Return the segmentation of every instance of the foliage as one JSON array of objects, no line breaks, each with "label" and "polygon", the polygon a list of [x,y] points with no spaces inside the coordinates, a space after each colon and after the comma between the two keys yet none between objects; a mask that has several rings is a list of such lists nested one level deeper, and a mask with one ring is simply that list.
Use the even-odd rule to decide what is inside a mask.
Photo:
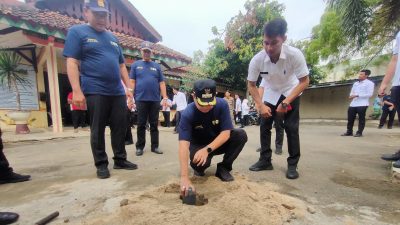
[{"label": "foliage", "polygon": [[21,110],[20,90],[19,90],[18,85],[20,83],[23,87],[30,84],[26,76],[28,74],[26,70],[20,68],[21,63],[22,59],[15,51],[11,51],[6,49],[0,49],[0,84],[7,86],[10,91],[15,91],[16,95],[17,109]]}]

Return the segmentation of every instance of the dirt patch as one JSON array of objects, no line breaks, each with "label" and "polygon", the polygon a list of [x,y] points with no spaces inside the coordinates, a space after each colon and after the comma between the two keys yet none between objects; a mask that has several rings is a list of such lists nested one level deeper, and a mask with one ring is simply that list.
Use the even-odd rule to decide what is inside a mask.
[{"label": "dirt patch", "polygon": [[184,205],[179,198],[179,185],[177,181],[154,189],[139,193],[124,196],[129,202],[129,204],[118,208],[115,213],[92,215],[81,223],[91,225],[110,224],[117,224],[121,225],[136,224],[157,224],[161,225],[178,224],[244,224],[283,224],[292,220],[302,220],[308,212],[306,204],[302,201],[279,193],[275,191],[276,187],[272,184],[262,184],[249,182],[244,177],[237,177],[234,182],[225,183],[214,177],[192,179],[198,192],[202,193],[208,200],[208,204],[201,206],[194,206]]}]

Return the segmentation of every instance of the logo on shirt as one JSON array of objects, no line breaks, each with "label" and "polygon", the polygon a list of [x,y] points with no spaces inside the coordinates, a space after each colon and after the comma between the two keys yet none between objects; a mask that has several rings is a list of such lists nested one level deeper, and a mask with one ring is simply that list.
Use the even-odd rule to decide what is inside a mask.
[{"label": "logo on shirt", "polygon": [[218,125],[219,124],[219,120],[213,120],[212,123],[214,125]]},{"label": "logo on shirt", "polygon": [[197,126],[196,125],[194,129],[203,129],[205,128],[201,125]]},{"label": "logo on shirt", "polygon": [[119,47],[117,43],[116,42],[110,41],[110,44],[114,46],[115,47]]},{"label": "logo on shirt", "polygon": [[87,41],[87,43],[98,43],[97,39],[93,38],[88,38]]},{"label": "logo on shirt", "polygon": [[143,67],[142,66],[138,66],[137,69],[142,70],[143,70]]},{"label": "logo on shirt", "polygon": [[153,67],[151,67],[150,70],[155,71],[157,71],[157,69]]}]

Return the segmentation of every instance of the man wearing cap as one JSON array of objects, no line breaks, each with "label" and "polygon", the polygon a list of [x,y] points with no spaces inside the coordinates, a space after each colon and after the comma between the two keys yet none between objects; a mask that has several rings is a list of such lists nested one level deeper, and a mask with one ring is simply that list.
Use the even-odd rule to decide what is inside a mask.
[{"label": "man wearing cap", "polygon": [[[272,154],[271,145],[271,134],[272,124],[276,116],[277,117],[283,118],[287,136],[289,156],[287,160],[288,165],[286,176],[289,180],[298,178],[297,166],[300,156],[299,123],[299,114],[300,94],[307,88],[309,83],[308,70],[304,56],[299,49],[283,44],[286,40],[287,24],[285,20],[279,18],[271,21],[264,26],[263,44],[264,49],[254,56],[250,62],[247,80],[249,90],[261,115],[260,134],[261,151],[258,162],[248,168],[252,171],[272,170],[273,168],[271,161]],[[269,92],[264,95],[264,99],[262,100],[255,85],[260,75],[263,78],[269,88]]]},{"label": "man wearing cap", "polygon": [[134,98],[136,103],[138,114],[137,136],[136,149],[136,155],[141,156],[145,147],[146,129],[146,124],[148,120],[150,125],[151,149],[152,152],[158,154],[164,154],[159,148],[159,135],[158,126],[160,103],[160,93],[163,97],[161,105],[165,105],[167,103],[168,97],[166,93],[166,86],[161,68],[159,64],[151,60],[152,48],[152,43],[145,41],[140,46],[143,59],[137,61],[132,64],[129,76],[130,76],[131,85],[133,88]]},{"label": "man wearing cap", "polygon": [[[90,118],[90,128],[91,134],[90,141],[98,178],[104,179],[110,176],[108,168],[108,158],[105,149],[105,144],[104,135],[106,124],[108,122],[111,130],[111,143],[114,155],[114,169],[125,169],[132,170],[137,168],[137,165],[127,161],[127,156],[124,141],[125,134],[127,127],[126,115],[127,99],[131,99],[132,95],[132,90],[124,60],[123,54],[117,38],[110,32],[106,30],[109,15],[108,8],[108,2],[104,0],[85,0],[84,14],[89,24],[75,25],[69,29],[63,54],[67,59],[67,71],[73,92],[73,103],[78,106],[86,103]],[[121,80],[123,81],[129,91],[124,90]]]},{"label": "man wearing cap", "polygon": [[233,126],[230,115],[229,107],[226,101],[221,98],[216,98],[216,83],[212,80],[199,80],[194,83],[194,102],[189,104],[182,114],[179,126],[179,155],[181,170],[181,192],[186,194],[189,187],[193,188],[188,175],[188,162],[190,158],[190,165],[193,169],[196,176],[204,176],[206,168],[210,167],[212,156],[224,154],[222,162],[218,163],[215,175],[223,181],[230,181],[235,180],[230,173],[234,161],[239,155],[247,141],[247,133],[242,129],[233,129]]}]

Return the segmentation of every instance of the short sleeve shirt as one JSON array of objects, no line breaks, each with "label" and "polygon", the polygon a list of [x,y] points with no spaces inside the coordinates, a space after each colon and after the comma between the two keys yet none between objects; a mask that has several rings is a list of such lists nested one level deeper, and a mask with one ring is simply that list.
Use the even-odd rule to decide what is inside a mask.
[{"label": "short sleeve shirt", "polygon": [[160,66],[158,63],[152,61],[146,62],[148,61],[138,60],[132,64],[130,74],[129,73],[130,79],[134,79],[136,83],[134,96],[136,101],[160,101],[161,96],[160,93],[160,88],[159,83],[165,80],[165,79]]},{"label": "short sleeve shirt", "polygon": [[[400,86],[400,58],[398,58],[397,62],[394,76],[392,81],[392,85],[395,86]],[[398,32],[396,36],[395,44],[393,50],[393,55],[398,55],[400,51],[400,32]]]},{"label": "short sleeve shirt", "polygon": [[282,48],[280,57],[276,64],[271,62],[271,61],[265,50],[261,51],[253,57],[249,65],[248,76],[246,80],[256,82],[260,75],[265,81],[270,90],[266,96],[266,101],[271,104],[276,105],[281,95],[288,96],[299,83],[299,79],[308,75],[309,73],[304,56],[299,49],[286,45],[282,45]]},{"label": "short sleeve shirt", "polygon": [[229,107],[227,103],[224,99],[217,98],[217,102],[213,109],[207,113],[203,113],[199,111],[194,103],[190,103],[187,107],[182,113],[181,118],[178,129],[179,129],[179,140],[183,140],[198,144],[208,144],[212,142],[222,131],[228,130],[232,130],[233,126],[231,118],[229,111]]},{"label": "short sleeve shirt", "polygon": [[117,38],[109,31],[98,32],[89,25],[85,24],[83,25],[76,25],[71,27],[68,32],[65,44],[63,55],[68,58],[73,58],[80,61],[80,77],[81,87],[84,94],[96,94],[112,96],[116,96],[125,95],[123,87],[121,83],[120,64],[124,64],[124,58]]},{"label": "short sleeve shirt", "polygon": [[[385,101],[392,103],[393,103],[393,102],[390,95],[385,95],[387,96],[384,96],[382,101],[384,102]],[[383,110],[388,110],[389,109],[389,105],[385,104],[383,104],[382,109]]]}]

